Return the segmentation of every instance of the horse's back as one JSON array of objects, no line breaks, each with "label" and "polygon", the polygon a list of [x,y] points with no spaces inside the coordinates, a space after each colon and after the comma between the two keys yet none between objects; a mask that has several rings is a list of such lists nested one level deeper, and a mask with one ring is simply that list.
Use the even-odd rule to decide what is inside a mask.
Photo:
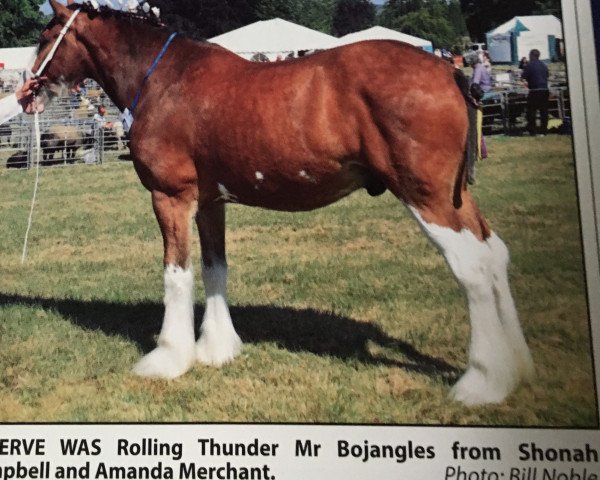
[{"label": "horse's back", "polygon": [[193,57],[184,84],[186,101],[179,116],[197,120],[179,130],[187,129],[203,188],[209,197],[221,195],[216,188],[220,183],[242,203],[289,210],[309,209],[328,204],[358,188],[372,184],[373,179],[386,185],[397,193],[411,190],[421,174],[423,159],[439,150],[454,164],[448,172],[452,176],[460,159],[466,132],[466,110],[464,100],[454,81],[452,67],[432,55],[402,43],[390,41],[367,41],[320,52],[305,58],[267,64],[248,62],[220,48],[210,48],[200,56],[195,69]]},{"label": "horse's back", "polygon": [[457,126],[456,134],[461,137],[467,120],[464,99],[454,80],[454,68],[449,64],[422,50],[401,42],[374,39],[319,52],[304,58],[272,63],[256,63],[243,60],[229,52],[214,50],[214,67],[202,71],[210,71],[206,93],[213,108],[211,120],[222,121],[250,120],[250,125],[270,127],[262,133],[277,135],[286,133],[290,136],[301,135],[308,128],[307,122],[317,125],[322,133],[330,134],[330,145],[357,146],[347,136],[343,138],[337,135],[357,128],[367,120],[371,119],[383,124],[402,124],[405,129],[428,125],[439,128],[449,122]]}]

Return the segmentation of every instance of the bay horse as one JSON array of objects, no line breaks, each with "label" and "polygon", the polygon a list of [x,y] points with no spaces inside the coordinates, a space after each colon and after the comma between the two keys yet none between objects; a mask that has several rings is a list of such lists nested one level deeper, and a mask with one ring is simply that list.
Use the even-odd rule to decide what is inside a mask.
[{"label": "bay horse", "polygon": [[[171,379],[185,373],[196,361],[220,367],[240,353],[241,341],[233,327],[226,299],[225,204],[229,202],[284,211],[305,211],[325,206],[363,187],[374,195],[390,190],[410,211],[424,232],[441,251],[468,299],[471,331],[468,368],[450,392],[454,399],[470,404],[501,402],[521,380],[534,374],[532,361],[518,318],[507,277],[508,251],[501,239],[491,230],[465,185],[465,154],[469,126],[468,103],[453,66],[419,49],[394,41],[368,41],[328,50],[300,59],[270,64],[249,62],[216,45],[175,36],[147,81],[143,78],[170,36],[164,27],[123,12],[77,4],[67,6],[49,0],[55,16],[42,33],[34,71],[40,65],[74,10],[81,9],[43,74],[49,79],[42,100],[60,85],[70,87],[87,78],[95,79],[121,111],[131,107],[134,97],[139,96],[130,133],[130,146],[134,167],[143,185],[151,192],[152,203],[164,240],[164,318],[156,348],[134,365],[136,375]],[[190,251],[193,219],[198,224],[206,305],[199,339],[195,342],[193,279]]]}]

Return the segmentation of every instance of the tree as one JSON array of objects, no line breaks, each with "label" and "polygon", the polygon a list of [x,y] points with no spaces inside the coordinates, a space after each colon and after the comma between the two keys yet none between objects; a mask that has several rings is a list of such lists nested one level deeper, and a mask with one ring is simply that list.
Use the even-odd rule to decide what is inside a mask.
[{"label": "tree", "polygon": [[256,5],[259,0],[148,0],[152,6],[158,6],[161,10],[161,17],[171,28],[192,38],[199,39],[209,38],[243,26],[258,20],[256,13]]},{"label": "tree", "polygon": [[536,4],[533,14],[548,15],[554,15],[558,17],[558,18],[562,18],[562,13],[560,0],[538,0],[534,3]]},{"label": "tree", "polygon": [[404,33],[432,41],[435,47],[443,48],[441,47],[450,48],[456,43],[458,37],[451,24],[446,18],[432,15],[428,10],[424,9],[409,13],[399,18],[395,26],[396,29]]},{"label": "tree", "polygon": [[460,6],[456,1],[436,0],[389,0],[384,6],[379,19],[381,25],[412,35],[431,40],[436,47],[452,48],[464,33],[465,29],[464,23],[457,17],[460,12]]},{"label": "tree", "polygon": [[0,47],[11,47],[30,46],[38,43],[39,35],[48,21],[40,11],[40,6],[43,0],[2,0],[2,6],[0,9]]},{"label": "tree", "polygon": [[299,3],[294,1],[286,0],[259,0],[256,9],[257,18],[264,20],[275,18],[279,18],[290,21],[299,17]]},{"label": "tree", "polygon": [[425,0],[388,0],[384,5],[381,14],[383,17],[388,16],[395,17],[400,16],[423,9],[425,6]]},{"label": "tree", "polygon": [[257,18],[262,19],[280,18],[326,33],[331,33],[335,0],[259,0],[256,9]]},{"label": "tree", "polygon": [[199,39],[210,38],[257,21],[278,17],[301,25],[328,33],[331,29],[335,0],[147,0],[153,6],[158,6],[161,10],[161,18],[169,27],[192,38]]},{"label": "tree", "polygon": [[468,35],[468,32],[466,23],[459,0],[450,0],[448,3],[448,19],[452,26],[455,32],[461,36],[465,36]]},{"label": "tree", "polygon": [[374,25],[375,21],[375,6],[368,0],[338,0],[333,16],[332,29],[332,33],[337,36],[341,36],[368,28]]},{"label": "tree", "polygon": [[331,33],[336,0],[296,0],[300,3],[299,16],[295,22],[306,27],[329,34]]}]

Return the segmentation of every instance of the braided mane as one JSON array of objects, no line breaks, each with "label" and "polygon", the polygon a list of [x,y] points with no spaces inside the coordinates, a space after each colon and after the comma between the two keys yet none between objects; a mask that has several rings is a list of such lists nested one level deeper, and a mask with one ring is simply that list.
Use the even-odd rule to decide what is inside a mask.
[{"label": "braided mane", "polygon": [[117,18],[138,23],[142,23],[156,27],[165,28],[166,26],[159,18],[152,14],[146,14],[139,6],[136,12],[118,10],[102,5],[97,9],[89,2],[85,2],[80,4],[75,3],[67,6],[68,10],[74,10],[79,9],[83,12],[87,13],[92,19],[99,16],[103,18]]}]

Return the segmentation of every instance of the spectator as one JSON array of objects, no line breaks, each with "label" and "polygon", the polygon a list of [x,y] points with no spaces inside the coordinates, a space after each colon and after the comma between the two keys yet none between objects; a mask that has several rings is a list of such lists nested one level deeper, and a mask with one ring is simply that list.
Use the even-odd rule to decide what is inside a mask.
[{"label": "spectator", "polygon": [[490,76],[492,73],[492,63],[490,55],[488,51],[484,49],[483,54],[483,60],[482,62],[485,68]]},{"label": "spectator", "polygon": [[519,60],[518,68],[521,70],[523,70],[528,63],[528,59],[526,57],[522,57],[520,61]]},{"label": "spectator", "polygon": [[540,50],[534,49],[529,52],[529,63],[524,67],[521,78],[526,82],[529,89],[527,101],[527,130],[531,136],[536,136],[536,122],[537,112],[539,109],[541,122],[540,129],[541,135],[545,135],[547,130],[548,120],[548,103],[549,95],[548,82],[549,72],[547,67],[543,62],[539,60],[540,54]]},{"label": "spectator", "polygon": [[98,128],[103,129],[112,129],[113,125],[112,122],[108,122],[106,118],[106,107],[103,105],[99,105],[97,112],[94,116],[94,120]]},{"label": "spectator", "polygon": [[492,86],[492,82],[491,77],[489,73],[483,64],[478,57],[473,57],[471,63],[473,70],[473,74],[471,78],[471,85],[478,85],[483,93],[481,100],[485,100],[490,97],[489,93],[491,92]]},{"label": "spectator", "polygon": [[75,112],[80,108],[81,104],[81,90],[80,85],[76,85],[69,91],[69,101],[70,115],[72,119],[76,117]]}]

